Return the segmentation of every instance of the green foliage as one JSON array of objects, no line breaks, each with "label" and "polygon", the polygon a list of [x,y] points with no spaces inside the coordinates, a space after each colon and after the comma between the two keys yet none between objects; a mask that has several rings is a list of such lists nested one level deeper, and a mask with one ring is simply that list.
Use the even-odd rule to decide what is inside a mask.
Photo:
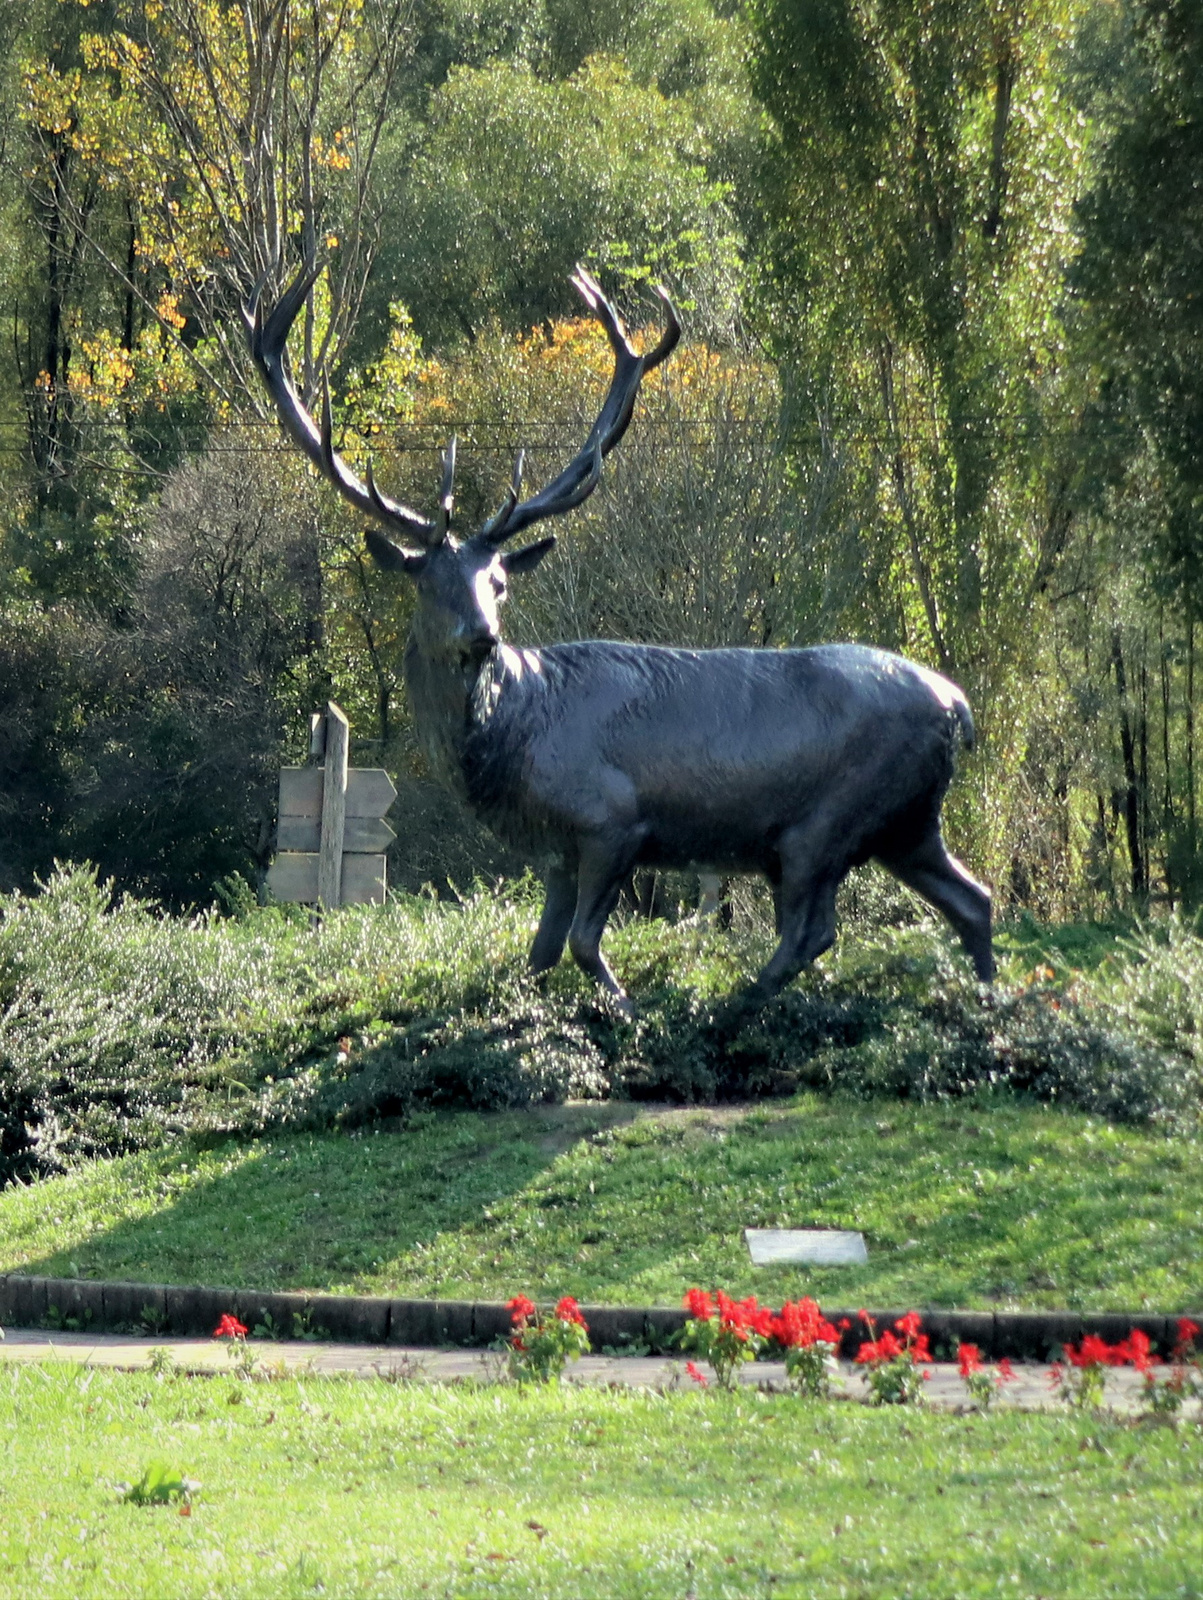
[{"label": "green foliage", "polygon": [[1104,141],[1095,182],[1078,209],[1083,248],[1071,275],[1086,355],[1100,363],[1100,413],[1109,425],[1097,453],[1115,476],[1130,472],[1148,451],[1156,478],[1153,513],[1137,531],[1155,583],[1176,593],[1197,616],[1203,589],[1203,547],[1199,511],[1203,472],[1199,441],[1203,428],[1203,326],[1197,286],[1203,265],[1203,201],[1193,177],[1203,159],[1203,19],[1190,0],[1136,0],[1113,11],[1106,51],[1098,49],[1085,96],[1092,110],[1102,113]]},{"label": "green foliage", "polygon": [[584,1096],[701,1102],[817,1089],[928,1102],[1004,1088],[1122,1120],[1194,1123],[1200,1100],[1189,977],[1203,962],[1203,942],[1179,927],[1163,961],[1150,946],[1138,978],[1100,980],[1095,993],[1040,981],[980,990],[942,935],[923,925],[897,936],[865,933],[769,1007],[750,1016],[728,990],[762,955],[758,940],[662,924],[633,924],[615,940],[616,960],[640,998],[641,1014],[633,1025],[613,1014],[574,968],[562,967],[542,989],[524,971],[534,909],[529,883],[510,896],[481,892],[453,907],[420,897],[330,917],[316,930],[292,909],[265,909],[228,922],[211,913],[188,922],[112,894],[88,871],[61,869],[36,896],[10,896],[0,923],[0,1156],[7,1176],[55,1170],[74,1157],[150,1146],[177,1135],[358,1127],[425,1106],[501,1110]]},{"label": "green foliage", "polygon": [[420,333],[438,339],[478,333],[493,317],[520,328],[574,308],[568,281],[576,261],[585,260],[639,282],[651,279],[674,283],[687,309],[701,309],[698,331],[732,326],[739,278],[739,254],[725,186],[706,175],[707,135],[688,105],[637,83],[621,60],[595,56],[565,81],[543,81],[525,66],[503,64],[454,70],[432,100],[429,123],[416,153],[405,152],[406,173],[397,225],[396,289],[411,308]]},{"label": "green foliage", "polygon": [[982,758],[968,769],[973,805],[953,798],[952,811],[969,857],[998,880],[1018,854],[1029,803],[1017,779],[1040,702],[1026,693],[1040,653],[1042,600],[1067,538],[1064,502],[1077,482],[1071,422],[1080,401],[1057,312],[1070,244],[1070,212],[1084,154],[1083,129],[1056,67],[1077,11],[1072,1],[999,7],[986,0],[949,0],[934,7],[911,0],[756,0],[753,81],[774,126],[761,183],[765,213],[758,243],[767,278],[762,314],[792,391],[798,470],[817,474],[829,448],[838,462],[823,532],[823,627],[899,648],[957,677],[970,693],[982,739]]}]

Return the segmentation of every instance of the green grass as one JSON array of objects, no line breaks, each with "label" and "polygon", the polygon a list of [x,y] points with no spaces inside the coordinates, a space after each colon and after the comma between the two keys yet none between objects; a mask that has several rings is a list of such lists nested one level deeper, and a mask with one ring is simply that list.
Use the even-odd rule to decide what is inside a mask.
[{"label": "green grass", "polygon": [[[774,1298],[808,1292],[833,1305],[1192,1310],[1203,1306],[1203,1149],[1196,1140],[1001,1098],[928,1105],[805,1095],[785,1104],[668,1111],[610,1102],[497,1114],[423,1113],[405,1130],[279,1137],[198,1152],[185,1147],[87,1163],[68,1175],[0,1191],[0,1270],[140,1280],[503,1299],[520,1290],[544,1296],[572,1293],[585,1301],[676,1304],[693,1283]],[[863,1268],[752,1268],[740,1235],[744,1225],[845,1226],[866,1233],[870,1262]]]},{"label": "green grass", "polygon": [[[255,1384],[62,1369],[11,1368],[0,1376],[0,1592],[33,1600],[191,1600],[198,1597],[500,1596],[611,1600],[947,1596],[1152,1597],[1203,1595],[1203,1439],[1197,1426],[1143,1428],[1100,1417],[1003,1414],[972,1418],[748,1396],[422,1387],[311,1380]],[[119,1504],[114,1484],[138,1479],[154,1459],[202,1484],[191,1512]]]}]

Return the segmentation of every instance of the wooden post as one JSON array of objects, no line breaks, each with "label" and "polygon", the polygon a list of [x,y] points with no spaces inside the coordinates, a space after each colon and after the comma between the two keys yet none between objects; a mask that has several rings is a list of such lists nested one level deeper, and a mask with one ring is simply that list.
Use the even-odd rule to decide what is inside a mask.
[{"label": "wooden post", "polygon": [[332,909],[341,905],[349,740],[349,723],[343,711],[333,702],[328,702],[325,715],[325,759],[318,873],[318,899],[323,909]]}]

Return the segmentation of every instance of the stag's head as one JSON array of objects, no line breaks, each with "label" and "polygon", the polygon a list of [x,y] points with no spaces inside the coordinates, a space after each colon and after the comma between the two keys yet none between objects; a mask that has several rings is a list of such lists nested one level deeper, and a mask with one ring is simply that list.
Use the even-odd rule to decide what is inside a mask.
[{"label": "stag's head", "polygon": [[590,496],[599,479],[602,460],[626,433],[642,376],[668,357],[680,337],[680,323],[665,291],[657,290],[666,311],[666,327],[657,345],[643,356],[633,350],[618,314],[589,273],[579,267],[571,282],[608,332],[616,367],[604,404],[580,452],[552,482],[526,500],[521,500],[523,456],[519,453],[510,486],[498,511],[476,532],[464,538],[452,531],[455,440],[444,451],[442,485],[437,515],[431,520],[381,493],[369,465],[362,481],[333,449],[329,390],[324,388],[320,428],[302,402],[288,373],[286,343],[289,330],[317,275],[305,267],[266,318],[256,292],[243,310],[252,354],[288,433],[314,464],[350,502],[382,526],[366,529],[367,546],[380,567],[403,574],[416,584],[419,602],[414,621],[415,639],[424,654],[472,669],[500,642],[500,613],[510,575],[533,570],[556,542],[553,534],[509,552],[502,547],[537,521],[572,510]]}]

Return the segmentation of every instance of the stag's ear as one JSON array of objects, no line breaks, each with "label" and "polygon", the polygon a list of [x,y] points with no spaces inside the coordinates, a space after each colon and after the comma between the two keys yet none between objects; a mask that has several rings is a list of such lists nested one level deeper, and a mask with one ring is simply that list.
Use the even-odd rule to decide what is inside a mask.
[{"label": "stag's ear", "polygon": [[503,554],[501,558],[503,568],[508,575],[527,572],[534,569],[556,544],[556,538],[553,534],[516,551]]},{"label": "stag's ear", "polygon": [[426,561],[425,553],[409,551],[398,545],[375,528],[369,526],[365,530],[365,542],[375,561],[385,570],[400,571],[415,579],[422,570]]}]

